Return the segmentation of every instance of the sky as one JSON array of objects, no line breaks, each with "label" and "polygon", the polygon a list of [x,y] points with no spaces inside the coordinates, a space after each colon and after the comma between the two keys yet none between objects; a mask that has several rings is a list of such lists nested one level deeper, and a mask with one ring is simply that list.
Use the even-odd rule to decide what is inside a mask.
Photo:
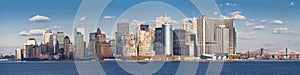
[{"label": "sky", "polygon": [[[155,18],[159,16],[163,16],[167,15],[172,18],[172,25],[176,28],[182,28],[182,24],[181,19],[184,17],[198,17],[202,15],[207,15],[199,12],[193,3],[187,0],[175,0],[177,1],[169,0],[113,0],[104,10],[98,19],[96,23],[91,23],[91,16],[95,16],[94,12],[89,12],[84,16],[80,16],[79,20],[75,19],[82,0],[0,0],[0,54],[14,54],[14,49],[21,48],[22,44],[26,42],[28,38],[33,37],[37,39],[39,44],[42,38],[43,29],[50,28],[53,32],[62,31],[68,36],[72,36],[72,31],[75,20],[87,25],[96,26],[88,32],[96,31],[96,27],[100,27],[103,32],[109,37],[113,37],[113,34],[116,29],[116,22],[129,22],[132,31],[135,31],[134,25],[138,23],[146,23],[153,27]],[[234,18],[234,25],[236,28],[237,34],[237,52],[254,51],[260,48],[265,48],[269,50],[280,50],[287,48],[300,52],[300,41],[299,37],[300,33],[300,24],[298,20],[300,20],[299,0],[215,0],[215,4],[218,8],[220,12],[213,12],[208,14],[216,15],[219,17],[225,17],[223,16]],[[93,6],[86,10],[92,10],[98,6]],[[204,8],[212,8],[208,6]]]}]

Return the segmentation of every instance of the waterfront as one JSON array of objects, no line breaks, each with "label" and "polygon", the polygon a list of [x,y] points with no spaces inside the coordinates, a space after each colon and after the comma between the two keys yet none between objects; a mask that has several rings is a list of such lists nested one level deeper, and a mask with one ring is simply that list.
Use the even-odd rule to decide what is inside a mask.
[{"label": "waterfront", "polygon": [[[296,60],[276,60],[272,61],[266,60],[257,60],[253,61],[225,61],[222,70],[221,75],[298,75],[300,72],[300,61]],[[78,75],[77,68],[76,70],[75,62],[69,61],[63,61],[65,62],[57,61],[59,62],[53,61],[29,61],[25,62],[9,61],[1,61],[0,64],[0,75]],[[130,74],[121,68],[120,68],[117,62],[110,61],[112,62],[101,62],[101,64],[105,71],[107,75],[125,75]],[[177,70],[180,63],[181,62],[166,62],[162,68],[157,72],[154,74],[159,75],[166,75],[164,74],[170,75],[175,74]],[[197,75],[204,75],[207,69],[209,62],[199,62],[198,69],[197,71]],[[145,64],[148,62],[142,62],[139,64]],[[198,63],[198,62],[189,62],[192,63]],[[96,71],[92,69],[91,69],[90,71]]]}]

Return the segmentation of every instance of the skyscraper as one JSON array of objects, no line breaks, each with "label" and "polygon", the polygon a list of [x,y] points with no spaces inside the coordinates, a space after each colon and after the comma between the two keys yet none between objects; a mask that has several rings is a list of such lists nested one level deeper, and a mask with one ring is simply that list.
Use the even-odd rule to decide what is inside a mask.
[{"label": "skyscraper", "polygon": [[154,45],[153,43],[154,47],[155,53],[157,55],[164,55],[162,49],[163,51],[163,47],[162,40],[163,42],[162,37],[162,28],[155,28],[155,32],[154,37],[155,35]]},{"label": "skyscraper", "polygon": [[65,36],[64,39],[64,45],[65,49],[64,47],[64,53],[63,51],[65,59],[71,58],[70,57],[70,47],[69,46],[71,42],[70,43],[70,38],[67,36]]},{"label": "skyscraper", "polygon": [[124,53],[123,49],[124,51],[123,46],[126,44],[123,42],[127,41],[125,40],[125,36],[129,34],[129,23],[118,23],[117,25],[116,40],[116,44],[115,42],[116,46],[115,44],[116,48],[116,54],[114,55],[119,55],[123,56],[123,51]]},{"label": "skyscraper", "polygon": [[43,39],[42,43],[44,46],[45,44],[47,48],[46,49],[47,49],[46,52],[43,51],[45,51],[45,48],[44,48],[40,51],[44,52],[43,54],[42,52],[42,54],[49,55],[53,55],[54,53],[53,37],[53,35],[52,31],[48,28],[46,28],[44,33],[43,34]]},{"label": "skyscraper", "polygon": [[183,29],[187,31],[187,32],[191,32],[191,34],[197,34],[197,18],[195,17],[191,18],[184,18],[183,21]]},{"label": "skyscraper", "polygon": [[217,53],[229,53],[229,28],[224,25],[219,25],[216,29],[216,41],[218,42],[218,46],[216,50],[218,50],[213,52]]},{"label": "skyscraper", "polygon": [[46,28],[44,33],[43,34],[43,44],[47,44],[52,42],[53,44],[53,41],[50,41],[51,35],[53,35],[52,31],[48,28]]},{"label": "skyscraper", "polygon": [[83,34],[80,33],[82,32],[76,32],[75,39],[75,58],[78,59],[84,59],[84,53],[85,55],[84,51],[85,53],[84,49],[85,50],[84,44],[84,40],[83,42],[84,38]]},{"label": "skyscraper", "polygon": [[188,46],[187,44],[186,46],[186,43],[190,42],[185,40],[189,38],[186,37],[186,35],[188,35],[187,31],[180,29],[176,29],[174,30],[173,31],[173,36],[172,40],[173,38],[173,44],[172,42],[173,46],[173,54],[176,55],[184,56],[188,56],[190,55],[189,53],[190,51],[188,50],[190,50]]},{"label": "skyscraper", "polygon": [[25,58],[37,58],[37,54],[36,56],[37,52],[37,46],[38,48],[35,38],[29,38],[26,45],[26,51],[25,52],[27,53],[24,53],[25,55],[24,59]]},{"label": "skyscraper", "polygon": [[173,39],[172,25],[171,25],[167,23],[165,24],[163,24],[162,27],[162,43],[164,47],[163,48],[163,54],[166,55],[172,55],[173,53],[172,48],[173,50],[173,43],[172,45],[173,41],[172,37]]},{"label": "skyscraper", "polygon": [[[225,27],[228,27],[229,31],[229,53],[227,54],[234,54],[235,48],[235,38],[234,40],[235,34],[234,36],[235,32],[233,25],[233,19],[227,18],[210,18],[203,16],[202,16],[197,19],[197,33],[198,49],[198,53],[196,54],[214,54],[215,51],[214,50],[218,49],[218,45],[217,38],[219,37],[216,37],[217,31],[219,25],[225,25]],[[201,55],[196,55],[199,56]]]},{"label": "skyscraper", "polygon": [[62,32],[57,32],[56,35],[56,42],[55,49],[55,53],[64,54],[64,33]]},{"label": "skyscraper", "polygon": [[112,51],[111,44],[107,42],[106,41],[106,35],[102,33],[101,32],[100,28],[98,28],[97,31],[95,42],[95,50],[94,54],[97,58],[102,60],[103,59],[112,57]]},{"label": "skyscraper", "polygon": [[89,58],[93,58],[94,56],[95,49],[96,35],[99,33],[90,33],[89,35],[89,39],[88,52],[88,56]]}]

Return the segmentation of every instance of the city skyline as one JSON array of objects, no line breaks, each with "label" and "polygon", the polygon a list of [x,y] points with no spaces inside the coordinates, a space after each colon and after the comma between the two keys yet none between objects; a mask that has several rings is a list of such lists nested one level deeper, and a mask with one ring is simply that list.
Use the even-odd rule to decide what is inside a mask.
[{"label": "city skyline", "polygon": [[[266,3],[269,1],[264,1],[256,3],[252,3],[258,6],[261,6],[261,8],[256,8],[252,7],[250,0],[240,1],[232,0],[226,1],[216,0],[218,6],[219,6],[221,13],[210,13],[212,14],[221,15],[231,17],[236,19],[234,24],[238,35],[237,52],[244,52],[248,50],[255,50],[261,48],[279,49],[290,48],[299,51],[297,50],[300,40],[298,39],[300,30],[297,21],[300,17],[295,13],[300,13],[300,11],[296,9],[298,1],[276,1],[273,3]],[[72,29],[74,17],[81,1],[79,0],[69,1],[75,4],[67,3],[68,1],[62,1],[58,3],[54,1],[47,4],[47,2],[40,2],[40,7],[29,6],[31,3],[35,3],[34,0],[30,1],[26,1],[26,5],[19,3],[13,3],[10,1],[4,1],[2,5],[8,5],[1,9],[0,10],[1,37],[0,44],[0,53],[7,54],[12,54],[16,48],[20,48],[22,44],[26,42],[29,37],[33,37],[37,39],[39,44],[42,40],[41,30],[48,28],[54,31],[53,33],[61,31],[65,32],[65,35],[72,36]],[[175,5],[185,1],[173,2],[163,0],[163,2],[166,2],[173,6],[177,8],[184,13],[189,15],[183,16],[176,16],[180,13],[173,12],[177,10],[175,10],[162,4],[152,5],[159,6],[163,6],[160,9],[152,7],[147,6],[138,6],[132,10],[128,11],[127,15],[122,15],[116,12],[124,11],[125,10],[117,9],[113,10],[118,4],[122,4],[122,1],[118,2],[112,1],[111,5],[108,8],[100,18],[99,22],[95,28],[99,27],[107,36],[105,37],[113,37],[114,32],[112,30],[118,21],[123,22],[121,21],[129,22],[131,26],[136,23],[145,23],[150,24],[152,28],[154,24],[155,17],[163,16],[167,12],[172,18],[173,25],[179,28],[183,26],[182,21],[183,17],[189,17],[187,18],[197,17],[201,16],[192,5],[181,6]],[[141,12],[137,12],[138,14],[131,16],[135,11],[143,10],[140,8],[146,8],[156,10],[160,10],[155,13],[147,15],[143,15]],[[79,19],[86,24],[89,24],[89,15],[83,16]],[[132,4],[141,2],[143,1],[132,1],[132,3],[125,2],[123,8],[130,7]],[[277,12],[271,12],[274,10],[264,10],[272,7],[278,8]],[[57,4],[56,8],[47,6],[51,6],[51,4],[55,3]],[[10,6],[7,4],[15,5],[16,4],[20,6]],[[22,12],[22,14],[14,15],[19,12]],[[6,40],[8,39],[17,39],[15,40]],[[192,9],[193,10],[188,10],[184,8]],[[49,9],[41,9],[46,7]],[[11,10],[16,7],[18,9]],[[247,4],[248,1],[250,4]],[[166,10],[162,10],[163,9],[168,9]],[[62,12],[55,12],[60,11]]]}]

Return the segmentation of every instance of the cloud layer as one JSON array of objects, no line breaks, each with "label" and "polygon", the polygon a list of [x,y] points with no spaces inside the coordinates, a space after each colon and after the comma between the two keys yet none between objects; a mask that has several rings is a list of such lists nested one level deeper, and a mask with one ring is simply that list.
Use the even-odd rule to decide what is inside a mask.
[{"label": "cloud layer", "polygon": [[262,30],[267,28],[263,25],[258,25],[254,27],[253,30]]},{"label": "cloud layer", "polygon": [[237,19],[247,19],[243,14],[242,16],[242,12],[238,11],[236,11],[229,14],[233,17],[230,18]]},{"label": "cloud layer", "polygon": [[269,23],[276,24],[283,24],[283,21],[279,20],[274,20]]},{"label": "cloud layer", "polygon": [[108,20],[111,19],[115,18],[115,16],[104,16],[104,19]]},{"label": "cloud layer", "polygon": [[32,17],[28,20],[31,22],[45,22],[49,20],[50,20],[50,18],[46,16],[38,15]]},{"label": "cloud layer", "polygon": [[280,27],[282,28],[277,28],[273,29],[273,34],[294,34],[296,32],[291,30],[290,30],[286,27]]},{"label": "cloud layer", "polygon": [[84,21],[88,19],[84,16],[80,18],[79,21]]},{"label": "cloud layer", "polygon": [[27,31],[22,31],[18,34],[21,36],[32,36],[39,35],[43,35],[44,31],[44,29],[35,29]]}]

